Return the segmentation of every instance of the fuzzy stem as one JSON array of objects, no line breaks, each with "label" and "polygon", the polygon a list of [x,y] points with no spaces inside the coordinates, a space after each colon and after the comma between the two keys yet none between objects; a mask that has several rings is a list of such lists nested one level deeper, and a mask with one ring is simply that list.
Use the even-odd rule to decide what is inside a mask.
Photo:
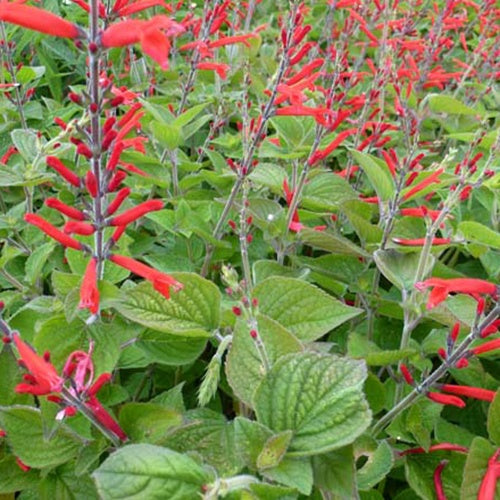
[{"label": "fuzzy stem", "polygon": [[480,332],[496,320],[500,312],[500,305],[496,304],[495,306],[482,322],[472,329],[470,333],[444,362],[429,376],[409,393],[405,398],[400,401],[372,427],[371,435],[375,437],[395,418],[415,401],[423,395],[431,388],[433,384],[446,374],[450,367],[452,367],[466,354],[469,347],[473,341],[479,338]]}]

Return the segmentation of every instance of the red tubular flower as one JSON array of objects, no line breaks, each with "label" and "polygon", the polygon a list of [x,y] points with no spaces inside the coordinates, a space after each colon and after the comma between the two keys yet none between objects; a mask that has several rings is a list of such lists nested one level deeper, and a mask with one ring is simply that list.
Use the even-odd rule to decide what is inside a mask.
[{"label": "red tubular flower", "polygon": [[16,2],[6,2],[0,2],[0,20],[21,26],[36,31],[54,36],[66,38],[77,38],[80,34],[78,27],[74,24],[65,20],[60,17],[45,10],[29,6]]},{"label": "red tubular flower", "polygon": [[493,340],[486,342],[479,346],[473,348],[471,351],[473,354],[478,355],[488,352],[493,350],[500,349],[500,338],[498,338]]},{"label": "red tubular flower", "polygon": [[430,185],[434,183],[439,183],[440,181],[439,176],[443,174],[445,168],[439,168],[423,180],[404,193],[403,200],[407,200]]},{"label": "red tubular flower", "polygon": [[170,287],[173,287],[176,292],[182,289],[183,285],[167,274],[156,270],[132,258],[115,254],[109,257],[110,260],[116,264],[138,275],[147,280],[152,282],[154,289],[160,293],[166,298],[170,298]]},{"label": "red tubular flower", "polygon": [[111,215],[117,211],[125,199],[129,196],[131,192],[130,188],[126,187],[125,187],[121,189],[120,189],[116,195],[114,199],[109,205],[107,209],[107,216]]},{"label": "red tubular flower", "polygon": [[122,182],[127,176],[126,172],[121,171],[117,171],[113,176],[110,181],[107,187],[108,192],[114,192],[119,186]]},{"label": "red tubular flower", "polygon": [[122,441],[126,441],[128,438],[124,431],[109,413],[105,409],[99,401],[94,397],[90,397],[88,401],[85,403],[87,407],[91,409],[93,414],[98,421],[105,427],[112,432]]},{"label": "red tubular flower", "polygon": [[76,187],[80,187],[81,182],[79,177],[75,173],[65,166],[59,158],[52,156],[46,156],[46,164],[55,170],[69,183]]},{"label": "red tubular flower", "polygon": [[21,358],[22,363],[24,364],[29,372],[29,377],[24,378],[29,382],[18,384],[15,389],[17,393],[28,393],[36,395],[46,395],[55,392],[60,392],[63,384],[63,379],[58,375],[56,370],[53,365],[42,357],[36,354],[27,344],[22,341],[17,333],[13,333],[13,339]]},{"label": "red tubular flower", "polygon": [[80,299],[79,308],[86,308],[93,314],[97,314],[99,309],[99,292],[97,286],[97,259],[93,257],[90,260],[87,266],[82,282],[80,290]]},{"label": "red tubular flower", "polygon": [[97,196],[98,192],[98,187],[96,178],[93,172],[89,170],[86,175],[85,178],[85,185],[90,195],[94,198]]},{"label": "red tubular flower", "polygon": [[500,456],[500,448],[488,459],[488,465],[486,473],[481,483],[478,493],[477,500],[496,500],[496,486],[498,478],[500,478],[500,462],[498,461]]},{"label": "red tubular flower", "polygon": [[181,34],[185,31],[184,27],[163,15],[158,15],[147,21],[141,20],[127,20],[113,24],[106,29],[102,34],[101,42],[103,46],[107,48],[114,47],[121,47],[137,43],[141,43],[141,49],[161,66],[162,69],[168,69],[168,57],[171,45],[168,36],[173,36]]},{"label": "red tubular flower", "polygon": [[210,41],[208,45],[210,49],[233,44],[242,43],[248,47],[250,46],[248,39],[257,37],[257,35],[253,33],[248,33],[250,34],[236,35],[232,36],[222,37],[214,41]]},{"label": "red tubular flower", "polygon": [[418,447],[405,450],[399,453],[400,456],[403,456],[411,454],[421,454],[436,451],[454,451],[464,453],[468,453],[468,448],[458,445],[451,443],[441,443],[434,445],[430,446],[427,452],[423,447]]},{"label": "red tubular flower", "polygon": [[440,384],[439,389],[447,393],[469,397],[476,399],[485,401],[492,402],[494,398],[496,393],[495,391],[474,387],[465,386],[448,384]]},{"label": "red tubular flower", "polygon": [[429,399],[437,403],[445,405],[450,405],[455,406],[463,409],[466,405],[464,401],[456,396],[438,393],[436,392],[428,392],[426,395]]},{"label": "red tubular flower", "polygon": [[58,229],[41,217],[33,213],[29,213],[24,216],[24,220],[30,224],[34,225],[46,233],[46,234],[60,243],[64,246],[78,250],[82,250],[82,244],[78,241],[69,236]]},{"label": "red tubular flower", "polygon": [[116,166],[117,165],[121,154],[125,148],[125,146],[122,141],[121,142],[115,143],[115,145],[109,157],[106,167],[107,170],[114,170]]},{"label": "red tubular flower", "polygon": [[56,210],[70,218],[81,221],[85,220],[85,216],[83,212],[60,201],[59,199],[51,197],[45,200],[45,205]]},{"label": "red tubular flower", "polygon": [[435,221],[442,211],[438,210],[431,210],[424,206],[418,206],[420,207],[408,208],[402,208],[400,211],[401,215],[411,217],[415,217],[422,218],[428,216],[431,220]]},{"label": "red tubular flower", "polygon": [[437,500],[446,500],[446,495],[445,495],[442,483],[441,475],[444,468],[449,462],[446,460],[442,460],[435,470],[433,476],[433,480],[436,492]]},{"label": "red tubular flower", "polygon": [[227,64],[218,63],[204,62],[199,62],[196,67],[200,70],[206,70],[215,71],[221,79],[225,80],[227,77],[227,73],[230,69],[230,66]]},{"label": "red tubular flower", "polygon": [[71,234],[75,233],[81,235],[86,235],[86,236],[94,234],[95,230],[94,226],[85,222],[77,221],[67,221],[64,227],[64,233]]},{"label": "red tubular flower", "polygon": [[[423,246],[425,242],[425,238],[410,239],[396,238],[392,238],[392,241],[397,244],[405,246]],[[434,245],[446,245],[451,243],[451,238],[433,238],[431,244]]]},{"label": "red tubular flower", "polygon": [[164,203],[160,200],[149,200],[138,205],[113,218],[108,223],[113,226],[125,226],[136,220],[140,217],[152,211],[160,210],[164,207]]},{"label": "red tubular flower", "polygon": [[412,385],[414,385],[414,379],[412,375],[408,369],[405,364],[401,364],[400,369],[401,372],[407,384]]},{"label": "red tubular flower", "polygon": [[31,470],[31,467],[25,464],[19,457],[15,457],[15,459],[16,463],[23,472],[27,472]]},{"label": "red tubular flower", "polygon": [[452,279],[430,278],[424,281],[416,283],[415,286],[418,290],[422,291],[430,287],[433,288],[429,296],[427,304],[427,309],[431,309],[446,299],[449,293],[462,293],[474,295],[481,294],[486,294],[496,296],[498,287],[494,284],[484,280],[471,278],[456,278]]},{"label": "red tubular flower", "polygon": [[348,137],[356,133],[357,129],[352,128],[344,131],[338,134],[336,138],[325,148],[317,151],[310,157],[308,162],[311,167],[319,161],[322,160],[328,156]]}]

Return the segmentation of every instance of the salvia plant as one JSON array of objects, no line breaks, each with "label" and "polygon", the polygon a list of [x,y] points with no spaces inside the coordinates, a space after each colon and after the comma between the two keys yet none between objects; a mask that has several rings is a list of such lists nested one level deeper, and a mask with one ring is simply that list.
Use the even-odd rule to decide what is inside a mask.
[{"label": "salvia plant", "polygon": [[500,499],[499,293],[500,257],[499,152],[500,8],[495,0],[312,0],[195,0],[84,0],[0,1],[0,242],[0,499],[44,499],[386,499]]}]

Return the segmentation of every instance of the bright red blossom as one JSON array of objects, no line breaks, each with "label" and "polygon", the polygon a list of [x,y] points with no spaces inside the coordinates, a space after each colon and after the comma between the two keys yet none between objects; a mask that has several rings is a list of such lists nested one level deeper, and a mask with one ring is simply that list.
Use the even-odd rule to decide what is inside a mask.
[{"label": "bright red blossom", "polygon": [[93,314],[97,314],[99,310],[99,292],[97,286],[97,259],[93,257],[90,260],[87,266],[82,282],[80,290],[80,299],[79,308],[86,308]]},{"label": "bright red blossom", "polygon": [[63,383],[63,379],[58,375],[54,366],[42,357],[36,354],[32,348],[22,341],[17,333],[13,333],[13,339],[19,353],[21,361],[26,367],[29,373],[25,378],[26,383],[18,384],[15,389],[17,393],[28,393],[36,395],[46,395],[52,393],[56,393],[61,391]]},{"label": "bright red blossom", "polygon": [[452,279],[430,278],[424,281],[416,283],[415,286],[419,291],[423,291],[428,288],[432,288],[427,304],[427,309],[432,309],[445,300],[450,293],[462,293],[474,295],[481,294],[486,294],[496,296],[498,287],[494,284],[484,280],[471,278],[456,278]]}]

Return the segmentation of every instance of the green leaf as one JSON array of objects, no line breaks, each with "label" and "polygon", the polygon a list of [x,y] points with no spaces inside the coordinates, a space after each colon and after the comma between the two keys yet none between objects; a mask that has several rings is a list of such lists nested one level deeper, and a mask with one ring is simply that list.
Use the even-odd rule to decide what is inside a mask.
[{"label": "green leaf", "polygon": [[220,474],[225,475],[235,474],[241,469],[243,465],[235,445],[235,435],[233,422],[229,422],[220,414],[206,408],[188,411],[184,416],[185,424],[170,431],[159,443],[180,452],[194,452],[202,456],[204,461],[217,469]]},{"label": "green leaf", "polygon": [[[492,445],[489,441],[481,437],[476,437],[470,447],[462,474],[462,481],[460,495],[460,500],[468,500],[478,498],[478,494],[481,483],[486,473],[488,466],[488,461],[495,452],[497,448]],[[494,498],[500,498],[500,481],[497,481],[496,488],[496,494]]]},{"label": "green leaf", "polygon": [[350,150],[351,153],[357,163],[358,163],[365,173],[381,201],[388,201],[394,197],[395,189],[395,185],[394,180],[387,166],[380,160],[371,155],[355,150]]},{"label": "green leaf", "polygon": [[11,132],[12,141],[19,152],[24,159],[28,162],[32,162],[37,156],[39,151],[38,148],[38,139],[36,133],[31,130],[20,129],[16,129]]},{"label": "green leaf", "polygon": [[189,457],[162,447],[145,444],[137,444],[123,447],[107,458],[104,462],[93,474],[94,479],[101,499],[164,498],[171,500],[190,500],[197,497],[203,485],[210,479],[208,473],[203,470],[199,464]]},{"label": "green leaf", "polygon": [[171,334],[189,337],[209,337],[211,331],[215,330],[219,324],[220,305],[221,295],[217,287],[209,281],[193,273],[172,273],[173,277],[183,284],[183,289],[178,292],[174,292],[168,300],[162,295],[154,290],[151,284],[147,282],[142,283],[131,289],[124,290],[116,306],[119,312],[129,319],[152,329]]},{"label": "green leaf", "polygon": [[458,226],[458,231],[461,232],[466,239],[473,242],[483,244],[496,249],[500,249],[500,233],[483,225],[478,222],[472,221],[463,221]]},{"label": "green leaf", "polygon": [[383,440],[378,445],[373,442],[361,451],[357,449],[356,456],[362,455],[367,457],[367,461],[357,472],[357,485],[360,490],[369,490],[383,480],[391,470],[394,462],[393,452],[387,441]]},{"label": "green leaf", "polygon": [[312,117],[277,116],[276,116],[270,119],[271,124],[277,131],[279,136],[283,139],[290,149],[295,150],[301,147],[308,146],[312,144],[314,137],[314,128],[315,123]]},{"label": "green leaf", "polygon": [[201,104],[193,106],[188,109],[176,118],[173,123],[178,127],[182,127],[186,125],[190,122],[208,106],[211,102],[206,102]]},{"label": "green leaf", "polygon": [[[415,279],[420,257],[420,253],[403,253],[393,249],[383,250],[380,249],[375,251],[373,257],[378,268],[385,277],[392,283],[400,289],[408,290],[412,290],[415,283]],[[433,256],[430,256],[424,274],[427,274],[432,268],[435,260]]]},{"label": "green leaf", "polygon": [[258,422],[239,416],[234,419],[234,428],[236,448],[237,452],[243,463],[251,469],[257,469],[257,460],[266,443],[273,435],[272,431]]},{"label": "green leaf", "polygon": [[302,242],[315,248],[328,251],[335,254],[352,255],[362,257],[369,258],[370,254],[347,238],[329,233],[325,231],[318,231],[308,228],[304,228],[299,232],[299,237]]},{"label": "green leaf", "polygon": [[150,127],[154,137],[162,146],[171,151],[182,145],[183,141],[181,130],[179,127],[172,124],[161,123],[157,121],[150,122]]},{"label": "green leaf", "polygon": [[256,184],[267,187],[276,194],[282,194],[283,190],[283,182],[287,177],[285,169],[280,166],[270,163],[263,162],[258,165],[258,168],[255,168],[249,176],[249,179]]},{"label": "green leaf", "polygon": [[164,436],[169,428],[182,424],[182,414],[158,404],[150,403],[138,403],[134,402],[126,404],[121,408],[119,418],[120,425],[130,439],[134,441],[141,442],[154,443]]},{"label": "green leaf", "polygon": [[[15,457],[11,456],[7,456],[0,460],[0,499],[2,499],[2,495],[10,493],[15,493],[22,490],[34,487],[38,482],[38,472],[34,470],[24,471],[17,465]],[[14,499],[14,496],[8,498]]]},{"label": "green leaf", "polygon": [[310,495],[313,485],[313,472],[310,459],[306,458],[297,458],[285,456],[278,466],[262,471],[262,475],[268,479],[294,488],[304,495]]},{"label": "green leaf", "polygon": [[205,348],[207,340],[203,337],[199,338],[183,337],[154,330],[146,330],[140,336],[136,344],[148,357],[152,362],[172,366],[179,366],[191,363],[199,357]]},{"label": "green leaf", "polygon": [[78,439],[73,432],[70,432],[64,424],[59,424],[56,430],[50,438],[45,436],[40,410],[24,406],[12,406],[10,407],[0,407],[0,420],[1,428],[6,431],[8,441],[15,455],[21,459],[28,466],[36,468],[45,468],[54,467],[74,458],[83,444],[83,440]]},{"label": "green leaf", "polygon": [[287,450],[292,438],[293,432],[288,430],[272,436],[268,439],[259,455],[258,455],[256,464],[258,469],[261,471],[267,469],[275,467],[281,462]]},{"label": "green leaf", "polygon": [[371,414],[362,391],[363,384],[366,377],[366,368],[363,362],[326,354],[307,352],[284,356],[280,359],[268,373],[255,392],[254,401],[257,420],[276,432],[290,430],[294,432],[288,455],[303,456],[318,454],[341,447],[354,441],[370,424]]},{"label": "green leaf", "polygon": [[429,94],[427,97],[428,104],[430,110],[436,113],[440,113],[464,115],[481,115],[482,113],[464,104],[454,97],[440,93],[441,94]]},{"label": "green leaf", "polygon": [[315,340],[343,323],[360,314],[361,310],[353,307],[347,306],[313,285],[297,279],[282,277],[272,277],[258,284],[254,290],[254,297],[258,299],[260,311],[275,320],[289,330],[301,341],[310,341]]},{"label": "green leaf", "polygon": [[[232,343],[225,365],[226,374],[229,384],[239,399],[252,408],[252,399],[256,388],[265,375],[261,358],[254,341],[249,334],[249,328],[245,320],[238,320],[234,331]],[[266,316],[262,314],[257,316],[258,330],[271,367],[282,355],[302,351],[302,345],[291,333],[277,322]]]},{"label": "green leaf", "polygon": [[15,384],[21,381],[21,372],[15,358],[10,345],[5,344],[0,352],[0,405],[9,405],[14,403],[19,397],[19,395],[15,393]]},{"label": "green leaf", "polygon": [[342,499],[353,498],[356,487],[355,478],[355,465],[352,445],[350,445],[328,453],[315,456],[312,459],[314,475],[314,483],[317,487],[330,492]]},{"label": "green leaf", "polygon": [[487,422],[488,434],[491,440],[499,446],[500,446],[500,389],[496,394],[493,400],[490,405],[488,413],[488,418]]},{"label": "green leaf", "polygon": [[347,200],[357,198],[357,195],[347,181],[341,177],[330,173],[319,174],[313,177],[305,186],[301,204],[304,208],[316,211],[333,211],[337,210],[340,204]]},{"label": "green leaf", "polygon": [[53,243],[49,242],[42,245],[34,250],[31,254],[26,261],[25,268],[25,278],[30,284],[34,284],[38,278],[39,278],[43,268],[47,261],[50,255],[53,251],[55,247]]}]

